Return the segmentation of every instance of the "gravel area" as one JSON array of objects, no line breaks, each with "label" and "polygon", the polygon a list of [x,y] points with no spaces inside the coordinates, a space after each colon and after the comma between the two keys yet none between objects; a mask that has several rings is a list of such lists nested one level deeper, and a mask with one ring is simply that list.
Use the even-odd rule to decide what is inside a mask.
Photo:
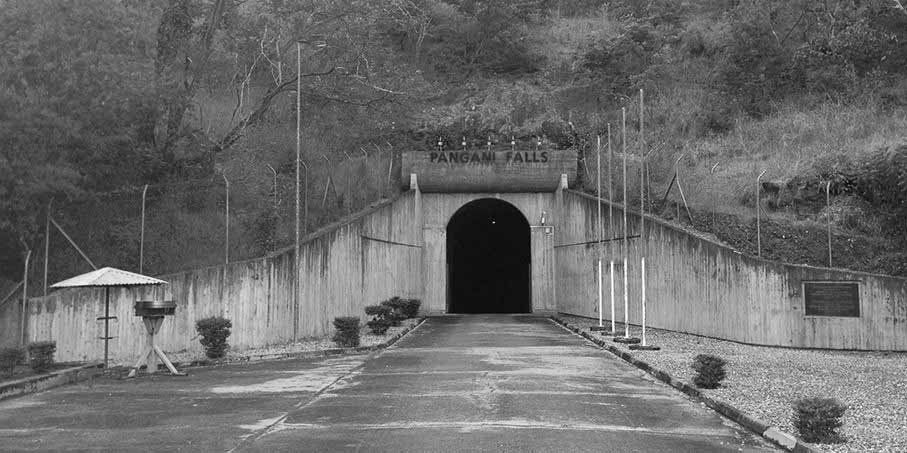
[{"label": "gravel area", "polygon": [[[713,354],[727,360],[727,377],[717,390],[700,389],[709,397],[723,401],[758,419],[794,435],[798,434],[792,425],[793,401],[805,397],[834,397],[847,406],[840,431],[847,441],[841,444],[815,444],[818,449],[831,452],[871,451],[876,452],[907,452],[907,353],[864,352],[808,350],[755,346],[656,329],[647,329],[647,344],[662,348],[658,351],[630,350],[627,345],[612,343],[616,347],[691,385],[694,373],[690,366],[696,354]],[[562,321],[585,331],[598,324],[598,320],[561,314]],[[630,334],[639,338],[642,330],[631,325]],[[617,323],[617,331],[623,331],[623,324]]]},{"label": "gravel area", "polygon": [[[226,358],[239,360],[249,357],[272,355],[280,355],[320,351],[338,348],[337,344],[331,340],[330,336],[315,338],[307,338],[294,342],[241,350],[240,351],[228,350]],[[360,347],[375,346],[386,342],[406,329],[419,323],[422,318],[414,318],[402,321],[400,326],[391,327],[384,335],[373,335],[367,327],[362,328],[360,334]],[[201,349],[197,351],[185,351],[173,353],[167,352],[168,358],[175,363],[189,363],[193,361],[205,359],[204,353]]]}]

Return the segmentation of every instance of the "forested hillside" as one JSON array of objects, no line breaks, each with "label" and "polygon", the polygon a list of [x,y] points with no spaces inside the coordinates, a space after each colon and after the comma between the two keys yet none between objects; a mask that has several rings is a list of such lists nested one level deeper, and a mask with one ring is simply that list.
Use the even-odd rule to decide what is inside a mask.
[{"label": "forested hillside", "polygon": [[[765,170],[763,257],[825,266],[825,221],[833,220],[835,265],[907,276],[907,79],[907,12],[899,0],[693,0],[687,1],[481,0],[0,0],[0,279],[20,281],[27,250],[31,250],[31,279],[41,288],[47,212],[95,264],[135,270],[158,273],[258,256],[292,244],[295,200],[298,89],[306,233],[400,190],[396,167],[401,151],[434,148],[440,136],[448,147],[507,146],[512,137],[526,146],[581,150],[584,187],[593,190],[597,135],[606,143],[610,123],[614,149],[620,149],[620,108],[628,108],[627,149],[648,152],[649,210],[754,254],[755,178]],[[90,267],[52,224],[48,280],[55,281]],[[679,210],[676,186],[662,203],[676,164],[693,220]],[[639,89],[645,92],[644,136],[639,129]],[[142,193],[147,197],[144,241],[141,236]],[[824,188],[829,181],[833,202],[826,208]]]}]

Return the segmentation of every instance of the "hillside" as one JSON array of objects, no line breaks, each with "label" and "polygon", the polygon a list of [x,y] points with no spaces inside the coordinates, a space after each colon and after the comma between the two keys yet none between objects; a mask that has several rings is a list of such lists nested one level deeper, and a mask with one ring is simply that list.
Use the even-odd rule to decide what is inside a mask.
[{"label": "hillside", "polygon": [[[296,127],[297,39],[302,76],[299,80],[306,233],[400,189],[396,168],[401,151],[434,148],[440,136],[449,147],[508,145],[512,137],[526,145],[581,150],[584,189],[594,191],[596,140],[611,124],[613,149],[620,150],[620,108],[627,108],[627,150],[648,152],[649,210],[755,254],[755,186],[762,171],[763,256],[792,262],[827,265],[826,219],[832,220],[834,266],[906,276],[907,161],[907,12],[894,0],[811,2],[705,0],[644,2],[576,0],[443,1],[439,0],[325,1],[165,1],[93,0],[58,8],[55,2],[6,1],[0,16],[4,44],[0,48],[0,133],[4,154],[0,179],[0,273],[8,280],[19,280],[26,246],[33,250],[32,273],[41,273],[46,207],[86,254],[99,264],[138,269],[140,247],[145,272],[157,273],[261,255],[293,242]],[[49,281],[87,269],[84,261],[56,231],[53,235]],[[680,182],[694,222],[687,218],[675,185],[662,203],[679,158]],[[145,239],[141,248],[141,196],[147,183]],[[644,91],[644,131],[639,130],[639,89]],[[639,193],[634,168],[629,179],[630,193]],[[824,188],[831,181],[831,207],[825,207]],[[230,182],[230,216],[226,217],[226,183]]]}]

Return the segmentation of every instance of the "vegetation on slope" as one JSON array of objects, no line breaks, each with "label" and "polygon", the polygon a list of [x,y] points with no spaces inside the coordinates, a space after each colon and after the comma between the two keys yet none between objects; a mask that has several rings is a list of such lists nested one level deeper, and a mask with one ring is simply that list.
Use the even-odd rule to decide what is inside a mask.
[{"label": "vegetation on slope", "polygon": [[[744,250],[753,251],[754,178],[765,169],[769,198],[761,203],[780,233],[767,239],[765,256],[822,265],[821,242],[801,240],[799,249],[788,239],[811,237],[830,214],[840,244],[866,243],[834,264],[905,275],[903,252],[907,161],[907,14],[898,0],[837,0],[826,2],[765,0],[627,1],[575,0],[383,0],[379,1],[285,0],[96,0],[65,2],[7,0],[0,15],[0,221],[0,275],[18,281],[25,247],[41,255],[46,207],[97,264],[137,269],[142,188],[149,184],[143,270],[156,273],[224,261],[226,181],[230,183],[230,260],[258,256],[293,242],[296,129],[297,40],[301,58],[300,103],[307,232],[399,189],[394,163],[402,150],[433,148],[439,136],[453,147],[465,136],[471,146],[508,144],[511,137],[528,144],[542,136],[544,147],[580,149],[586,188],[591,189],[596,138],[611,124],[619,150],[620,107],[628,108],[628,148],[639,152],[637,92],[646,90],[646,128],[652,211],[670,217],[676,197],[660,204],[678,156],[684,190],[695,214],[694,225]],[[50,281],[87,269],[84,261],[54,232]],[[831,180],[834,203],[826,210],[819,188]]]}]

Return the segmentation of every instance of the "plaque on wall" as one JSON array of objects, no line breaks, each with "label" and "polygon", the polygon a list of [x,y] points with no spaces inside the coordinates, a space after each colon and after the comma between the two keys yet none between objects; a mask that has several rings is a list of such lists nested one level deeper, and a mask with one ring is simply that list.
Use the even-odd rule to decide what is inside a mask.
[{"label": "plaque on wall", "polygon": [[854,317],[860,317],[859,283],[854,281],[803,281],[804,290],[805,316]]},{"label": "plaque on wall", "polygon": [[409,181],[409,174],[417,174],[419,188],[424,192],[464,192],[468,193],[527,192],[552,192],[558,188],[562,174],[568,175],[568,187],[573,187],[577,177],[578,158],[575,150],[486,151],[477,149],[468,151],[442,151],[408,152],[402,154],[401,181]]}]

